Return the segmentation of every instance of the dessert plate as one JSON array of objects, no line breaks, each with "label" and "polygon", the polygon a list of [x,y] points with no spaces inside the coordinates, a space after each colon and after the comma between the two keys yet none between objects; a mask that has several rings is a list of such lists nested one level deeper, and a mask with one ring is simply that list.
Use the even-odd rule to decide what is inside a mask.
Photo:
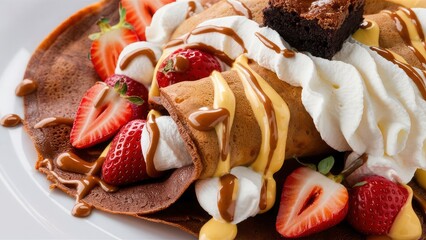
[{"label": "dessert plate", "polygon": [[[87,218],[81,219],[71,216],[71,211],[75,200],[59,191],[49,191],[49,183],[44,176],[34,169],[34,164],[37,158],[36,152],[31,141],[22,127],[10,128],[0,127],[0,239],[8,239],[13,238],[24,239],[192,239],[192,236],[175,228],[130,217],[116,215],[95,211]],[[10,113],[15,113],[23,117],[22,99],[14,95],[16,85],[22,80],[26,65],[32,53],[38,45],[53,29],[74,12],[96,1],[94,0],[3,0],[0,12],[3,20],[0,25],[0,117]]]}]

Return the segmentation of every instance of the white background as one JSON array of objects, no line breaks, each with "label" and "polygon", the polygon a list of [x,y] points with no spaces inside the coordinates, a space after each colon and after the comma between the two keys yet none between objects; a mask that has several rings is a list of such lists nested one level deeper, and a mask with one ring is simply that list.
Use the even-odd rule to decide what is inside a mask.
[{"label": "white background", "polygon": [[[42,174],[38,173],[34,168],[36,154],[32,143],[23,131],[22,127],[8,129],[0,126],[0,239],[192,239],[193,237],[174,228],[125,216],[120,216],[94,211],[90,217],[83,219],[73,217],[70,213],[73,206],[73,199],[57,190],[49,191],[49,183]],[[15,96],[14,91],[17,84],[21,81],[26,64],[31,54],[44,37],[66,18],[79,9],[95,1],[93,0],[0,0],[0,117],[10,113],[16,113],[23,117],[22,104],[22,99]]]}]

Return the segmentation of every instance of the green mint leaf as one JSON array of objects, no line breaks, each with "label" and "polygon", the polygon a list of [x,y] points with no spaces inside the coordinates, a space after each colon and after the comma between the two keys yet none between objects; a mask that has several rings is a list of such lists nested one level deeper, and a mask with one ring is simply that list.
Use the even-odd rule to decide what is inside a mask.
[{"label": "green mint leaf", "polygon": [[334,157],[331,156],[324,159],[318,164],[318,168],[319,172],[323,174],[323,175],[327,175],[329,173],[333,166],[335,162]]}]

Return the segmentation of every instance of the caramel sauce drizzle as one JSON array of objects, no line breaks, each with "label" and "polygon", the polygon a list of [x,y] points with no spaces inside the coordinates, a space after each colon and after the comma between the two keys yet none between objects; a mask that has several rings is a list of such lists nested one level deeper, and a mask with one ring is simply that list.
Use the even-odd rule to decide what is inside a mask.
[{"label": "caramel sauce drizzle", "polygon": [[148,48],[140,48],[142,49],[137,49],[132,51],[124,56],[121,61],[119,65],[119,66],[121,70],[125,70],[133,60],[137,57],[141,56],[145,56],[149,59],[153,66],[157,65],[156,64],[156,56],[153,50],[152,50]]},{"label": "caramel sauce drizzle", "polygon": [[421,93],[424,99],[426,100],[426,85],[419,73],[411,66],[396,59],[392,53],[389,50],[381,48],[375,47],[371,47],[372,50],[375,51],[381,56],[391,62],[399,66],[414,82]]},{"label": "caramel sauce drizzle", "polygon": [[5,115],[0,121],[0,125],[2,125],[4,127],[14,127],[20,125],[22,123],[22,119],[16,114],[7,114],[9,115]]},{"label": "caramel sauce drizzle", "polygon": [[263,45],[270,49],[274,51],[278,54],[284,54],[282,55],[286,58],[290,58],[295,57],[295,52],[291,50],[287,49],[282,50],[280,47],[270,40],[258,32],[256,32],[255,35],[261,42]]},{"label": "caramel sauce drizzle", "polygon": [[230,151],[230,143],[229,134],[227,134],[230,130],[231,125],[230,121],[230,112],[225,108],[216,108],[218,109],[210,108],[205,108],[195,112],[190,115],[188,120],[190,125],[194,128],[200,131],[209,131],[214,129],[219,123],[223,123],[225,125],[222,129],[222,138],[219,142],[220,153],[220,157],[221,161],[226,161]]},{"label": "caramel sauce drizzle", "polygon": [[147,151],[146,160],[145,158],[146,163],[146,167],[147,175],[151,177],[152,178],[156,178],[163,174],[155,169],[154,158],[156,150],[157,150],[160,137],[160,132],[158,126],[156,122],[157,113],[153,111],[152,111],[148,114],[148,118],[145,127],[146,127],[149,134],[150,140],[150,144]]},{"label": "caramel sauce drizzle", "polygon": [[244,16],[248,18],[248,19],[252,19],[252,13],[250,9],[243,3],[239,1],[235,0],[227,0],[226,3],[228,3],[238,15]]},{"label": "caramel sauce drizzle", "polygon": [[36,124],[34,126],[35,129],[38,129],[48,127],[55,126],[63,124],[65,125],[72,126],[74,121],[75,120],[71,118],[55,117],[48,117],[50,118],[46,118],[40,121]]},{"label": "caramel sauce drizzle", "polygon": [[197,28],[196,28],[189,33],[185,35],[182,39],[175,39],[166,44],[165,49],[179,46],[180,45],[184,45],[183,47],[187,49],[189,48],[194,49],[205,51],[211,53],[228,65],[231,66],[233,62],[233,59],[229,57],[226,53],[206,44],[202,43],[193,43],[189,44],[188,41],[189,38],[194,35],[198,35],[210,33],[217,33],[225,35],[230,37],[242,47],[245,54],[247,51],[244,42],[236,32],[232,28],[215,26],[202,26]]},{"label": "caramel sauce drizzle", "polygon": [[189,1],[188,4],[188,8],[187,13],[185,17],[185,19],[187,19],[194,15],[196,7],[196,3],[193,1]]},{"label": "caramel sauce drizzle", "polygon": [[23,97],[21,96],[26,96],[36,91],[38,86],[36,82],[30,79],[25,79],[16,87],[15,92],[16,96]]},{"label": "caramel sauce drizzle", "polygon": [[236,206],[236,195],[238,188],[238,180],[234,175],[230,174],[226,174],[219,178],[220,184],[219,194],[218,199],[218,207],[220,214],[225,221],[228,222],[232,222],[234,219],[235,212]]},{"label": "caramel sauce drizzle", "polygon": [[422,47],[426,52],[426,48],[425,37],[421,25],[415,13],[411,9],[400,7],[399,10],[407,16],[411,21],[407,22],[396,12],[385,11],[393,20],[397,29],[399,34],[407,46],[415,55],[422,65],[423,69],[426,69],[426,59],[425,57],[413,43],[408,28],[407,24],[413,24],[420,39]]}]

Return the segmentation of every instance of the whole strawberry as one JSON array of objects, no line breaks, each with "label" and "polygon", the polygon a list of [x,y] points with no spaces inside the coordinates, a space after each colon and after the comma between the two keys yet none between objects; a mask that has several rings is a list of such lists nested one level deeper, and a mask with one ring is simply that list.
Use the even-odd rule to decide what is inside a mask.
[{"label": "whole strawberry", "polygon": [[396,217],[402,207],[406,202],[409,194],[406,188],[399,184],[395,183],[380,176],[369,176],[362,178],[360,182],[354,185],[350,192],[349,207],[349,211],[347,217],[348,222],[356,229],[361,232],[370,235],[384,235],[389,232]]},{"label": "whole strawberry", "polygon": [[136,81],[131,78],[124,75],[115,74],[105,80],[105,83],[111,87],[114,87],[116,91],[117,91],[126,98],[132,103],[133,114],[132,119],[146,119],[147,114],[149,109],[148,98],[148,91],[146,87],[142,84]]},{"label": "whole strawberry", "polygon": [[221,67],[219,61],[212,55],[208,53],[198,50],[194,49],[179,49],[174,52],[162,62],[160,66],[156,76],[159,87],[164,87],[183,81],[189,81],[201,79],[209,76],[214,71],[221,71]]},{"label": "whole strawberry", "polygon": [[115,186],[129,184],[148,178],[145,161],[142,154],[141,145],[141,138],[142,130],[146,122],[145,120],[133,120],[124,126],[115,137],[112,142],[102,167],[102,178],[107,183]]}]

